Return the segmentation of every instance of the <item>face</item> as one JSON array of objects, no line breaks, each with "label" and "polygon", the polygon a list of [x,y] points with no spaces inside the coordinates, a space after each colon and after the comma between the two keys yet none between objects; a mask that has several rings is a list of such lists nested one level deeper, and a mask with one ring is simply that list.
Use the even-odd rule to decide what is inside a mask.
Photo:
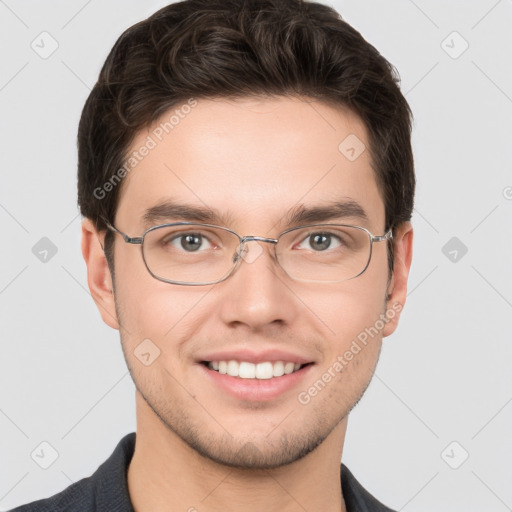
[{"label": "face", "polygon": [[[388,279],[387,242],[374,243],[371,261],[366,271],[355,279],[334,283],[303,282],[291,279],[275,260],[273,244],[248,242],[248,255],[228,279],[214,285],[182,286],[155,280],[146,269],[139,246],[127,244],[117,234],[114,247],[115,279],[113,295],[109,295],[108,275],[93,293],[105,321],[120,332],[124,354],[137,389],[138,413],[161,424],[198,453],[222,464],[252,468],[273,468],[298,460],[333,435],[367,388],[378,360],[383,337],[394,331],[405,296],[405,285],[410,259],[410,226],[394,233],[397,246],[394,278]],[[272,99],[200,100],[161,141],[153,134],[162,120],[137,135],[131,150],[143,147],[149,134],[157,143],[124,180],[114,226],[131,236],[139,236],[149,227],[143,220],[148,210],[165,202],[212,210],[218,216],[208,223],[224,225],[240,234],[274,238],[291,226],[286,219],[291,211],[328,206],[335,202],[355,202],[365,213],[365,218],[353,210],[321,222],[360,225],[375,235],[384,235],[385,209],[367,150],[350,160],[337,147],[350,134],[369,147],[365,125],[350,111],[330,107],[322,103],[281,97]],[[208,366],[225,365],[220,361],[243,363],[250,375],[253,363],[278,375],[283,371],[279,362],[294,363],[294,373],[262,379],[225,375]],[[171,212],[152,224],[192,220]],[[139,359],[141,351],[146,353],[146,365]],[[95,273],[89,268],[90,285]]]}]

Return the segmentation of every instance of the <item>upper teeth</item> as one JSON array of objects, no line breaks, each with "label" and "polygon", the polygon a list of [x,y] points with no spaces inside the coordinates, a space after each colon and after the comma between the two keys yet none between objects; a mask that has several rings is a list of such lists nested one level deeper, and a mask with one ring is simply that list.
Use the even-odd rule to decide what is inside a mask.
[{"label": "upper teeth", "polygon": [[272,362],[263,362],[255,364],[243,361],[240,362],[233,360],[227,361],[213,361],[208,363],[209,368],[217,371],[222,374],[226,374],[230,376],[248,379],[269,379],[273,377],[279,377],[285,374],[290,374],[300,369],[301,365],[297,363],[280,361]]}]

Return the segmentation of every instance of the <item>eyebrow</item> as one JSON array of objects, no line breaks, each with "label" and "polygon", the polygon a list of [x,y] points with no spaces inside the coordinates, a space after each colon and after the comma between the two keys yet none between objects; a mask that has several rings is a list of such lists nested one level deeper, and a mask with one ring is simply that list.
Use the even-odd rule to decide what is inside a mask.
[{"label": "eyebrow", "polygon": [[285,216],[285,224],[292,225],[297,225],[321,222],[330,220],[343,219],[348,217],[363,221],[368,221],[368,216],[362,206],[354,200],[341,200],[320,205],[307,207],[302,204],[295,207]]},{"label": "eyebrow", "polygon": [[[228,227],[233,221],[234,215],[229,211],[224,214],[213,208],[205,207],[167,200],[147,209],[143,216],[144,229],[152,226],[172,221],[196,222],[214,224]],[[289,210],[277,224],[288,226],[298,226],[304,224],[315,223],[340,219],[351,218],[363,221],[368,221],[368,215],[360,204],[353,200],[347,199],[310,206],[298,205]]]},{"label": "eyebrow", "polygon": [[230,213],[223,215],[218,210],[204,206],[204,207],[167,200],[147,209],[143,216],[144,227],[147,228],[157,224],[165,223],[171,220],[176,221],[196,222],[225,225],[226,226],[232,222],[232,214]]}]

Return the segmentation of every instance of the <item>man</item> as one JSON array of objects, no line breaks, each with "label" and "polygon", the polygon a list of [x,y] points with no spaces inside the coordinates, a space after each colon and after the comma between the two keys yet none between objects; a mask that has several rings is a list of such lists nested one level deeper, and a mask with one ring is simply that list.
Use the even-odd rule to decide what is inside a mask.
[{"label": "man", "polygon": [[16,511],[323,511],[390,511],[359,484],[341,460],[349,413],[371,382],[383,340],[395,330],[404,304],[412,251],[411,215],[415,185],[410,137],[412,114],[399,89],[394,68],[330,7],[315,3],[269,0],[234,1],[189,0],[168,6],[124,32],[114,46],[85,105],[79,127],[78,198],[83,217],[82,250],[87,265],[89,288],[105,324],[119,330],[125,359],[136,387],[137,432],[123,438],[111,456],[94,474],[50,498],[20,507]]}]

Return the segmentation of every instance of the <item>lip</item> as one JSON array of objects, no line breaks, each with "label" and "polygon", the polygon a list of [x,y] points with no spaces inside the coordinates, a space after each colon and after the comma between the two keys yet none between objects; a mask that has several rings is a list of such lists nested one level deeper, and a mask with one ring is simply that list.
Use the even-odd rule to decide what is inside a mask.
[{"label": "lip", "polygon": [[[225,393],[238,400],[257,402],[266,402],[277,399],[294,388],[298,388],[300,384],[310,372],[314,364],[308,364],[302,368],[290,374],[286,374],[280,377],[276,377],[269,379],[245,379],[237,377],[233,377],[226,374],[221,374],[217,371],[209,369],[205,364],[199,363],[198,365],[200,369],[215,388],[221,389]],[[244,358],[240,359],[236,356],[231,358],[251,362]],[[272,359],[267,359],[264,361],[269,361]]]},{"label": "lip", "polygon": [[196,362],[227,361],[232,360],[250,362],[255,364],[263,362],[278,362],[276,361],[291,362],[302,365],[313,362],[312,360],[300,355],[281,350],[273,349],[258,351],[243,349],[237,350],[229,350],[213,352],[200,357]]}]

